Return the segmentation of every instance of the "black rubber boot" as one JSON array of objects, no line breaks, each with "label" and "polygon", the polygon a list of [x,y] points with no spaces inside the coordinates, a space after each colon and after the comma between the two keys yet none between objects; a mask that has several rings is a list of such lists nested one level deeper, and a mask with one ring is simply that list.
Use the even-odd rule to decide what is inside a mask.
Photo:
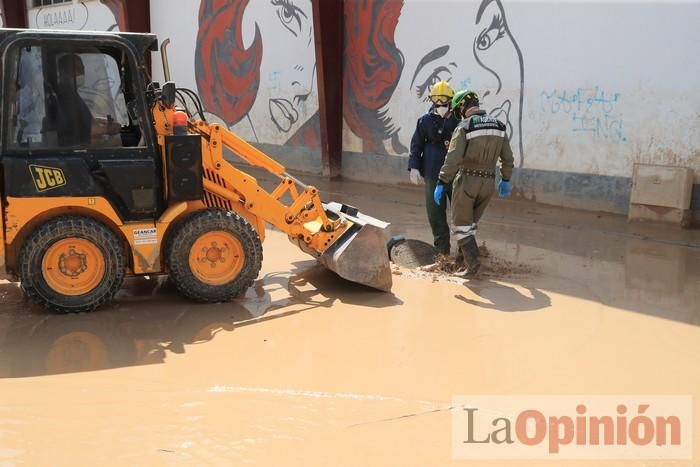
[{"label": "black rubber boot", "polygon": [[475,275],[478,271],[480,267],[480,254],[477,242],[475,236],[470,236],[459,242],[459,247],[465,263],[467,267],[466,275]]}]

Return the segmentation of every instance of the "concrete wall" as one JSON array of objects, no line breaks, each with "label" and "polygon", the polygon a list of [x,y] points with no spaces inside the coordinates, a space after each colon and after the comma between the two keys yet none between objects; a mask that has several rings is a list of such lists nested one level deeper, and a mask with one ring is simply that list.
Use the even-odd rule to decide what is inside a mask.
[{"label": "concrete wall", "polygon": [[[700,62],[695,56],[700,37],[700,2],[537,2],[525,0],[345,0],[344,148],[342,176],[354,179],[390,183],[405,182],[408,149],[417,117],[428,109],[426,98],[430,83],[445,78],[457,88],[471,87],[481,95],[484,109],[506,121],[516,159],[515,195],[547,203],[626,214],[630,198],[632,165],[639,162],[685,166],[696,171],[691,207],[700,221]],[[151,30],[161,38],[171,37],[170,61],[173,80],[200,93],[211,120],[220,121],[294,169],[320,173],[320,135],[311,0],[288,2],[253,0],[151,0]],[[120,0],[90,0],[28,10],[29,27],[103,30],[120,29],[125,14]],[[158,53],[154,58],[154,79],[163,80]]]},{"label": "concrete wall", "polygon": [[[700,44],[700,31],[692,26],[700,21],[700,2],[543,2],[495,0],[473,1],[434,1],[407,0],[379,2],[374,14],[364,16],[356,2],[350,2],[346,39],[365,29],[371,37],[382,38],[383,49],[368,52],[365,41],[349,48],[345,64],[360,60],[365,66],[363,79],[346,79],[346,83],[367,83],[356,95],[383,96],[376,87],[390,83],[394,92],[372,112],[370,108],[345,133],[348,154],[343,162],[349,177],[364,178],[364,167],[371,167],[374,179],[386,172],[392,180],[403,164],[388,157],[386,166],[376,162],[376,153],[402,154],[409,145],[416,118],[425,108],[426,80],[448,79],[457,87],[470,87],[481,94],[485,110],[507,121],[516,158],[515,190],[518,195],[543,202],[625,213],[628,205],[633,162],[647,162],[684,166],[695,170],[696,183],[700,182],[700,83],[697,79],[700,67],[693,44]],[[700,214],[696,184],[694,209]],[[674,36],[673,46],[663,38]],[[385,57],[378,65],[375,57]]]},{"label": "concrete wall", "polygon": [[[356,179],[386,182],[405,182],[408,149],[417,117],[428,109],[426,97],[430,83],[445,78],[457,88],[469,87],[481,93],[484,109],[506,121],[516,157],[515,194],[542,202],[622,213],[627,212],[634,161],[685,166],[695,170],[693,209],[700,220],[700,67],[694,44],[700,44],[700,2],[548,2],[493,0],[346,0],[343,176]],[[298,0],[293,3],[244,0],[151,0],[152,32],[172,39],[171,66],[176,81],[199,91],[213,119],[222,121],[252,142],[260,144],[293,168],[317,172],[320,168],[318,109],[310,0]],[[178,21],[172,21],[172,12],[177,11]],[[155,79],[163,76],[156,66]]]}]

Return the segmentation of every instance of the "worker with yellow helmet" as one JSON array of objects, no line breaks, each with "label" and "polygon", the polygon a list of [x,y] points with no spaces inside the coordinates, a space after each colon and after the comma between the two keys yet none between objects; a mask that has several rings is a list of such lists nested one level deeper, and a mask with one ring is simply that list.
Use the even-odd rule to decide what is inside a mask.
[{"label": "worker with yellow helmet", "polygon": [[[450,231],[446,214],[447,200],[443,198],[439,204],[434,203],[433,198],[434,191],[438,182],[440,170],[444,162],[453,132],[459,123],[450,110],[451,101],[454,95],[454,90],[447,81],[441,81],[436,83],[431,87],[429,95],[431,106],[428,111],[418,119],[415,131],[411,141],[409,163],[408,168],[411,182],[417,185],[424,181],[425,187],[425,201],[428,218],[434,239],[434,245],[440,254],[450,255]],[[451,190],[447,190],[450,198]]]}]

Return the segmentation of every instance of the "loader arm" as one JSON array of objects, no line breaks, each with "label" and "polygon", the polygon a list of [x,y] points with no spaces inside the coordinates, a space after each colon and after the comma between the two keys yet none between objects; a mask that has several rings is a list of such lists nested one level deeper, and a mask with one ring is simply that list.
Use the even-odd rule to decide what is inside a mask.
[{"label": "loader arm", "polygon": [[[204,180],[204,189],[234,202],[242,203],[248,211],[268,222],[291,237],[302,241],[319,257],[352,223],[342,218],[331,220],[326,213],[317,189],[312,186],[307,186],[287,173],[283,166],[224,127],[218,124],[208,124],[202,121],[195,121],[190,126],[191,130],[203,136],[203,165],[216,171],[224,183],[219,184],[207,179]],[[278,177],[281,181],[271,193],[267,191],[249,174],[237,168],[224,158],[224,148],[228,148],[233,153],[250,164],[264,169]],[[288,192],[293,202],[288,207],[281,200]]]},{"label": "loader arm", "polygon": [[[360,213],[355,209],[336,203],[323,204],[317,188],[303,183],[286,172],[285,167],[220,124],[193,119],[188,120],[188,133],[202,136],[202,163],[205,175],[203,185],[205,191],[226,200],[244,212],[271,224],[288,235],[289,239],[303,251],[317,258],[324,265],[346,279],[386,291],[390,290],[392,281],[384,232],[389,224]],[[224,158],[224,147],[252,166],[259,167],[276,176],[281,182],[269,193],[256,179]],[[154,109],[154,119],[161,143],[170,130],[168,122],[172,121],[172,109]],[[292,204],[286,205],[281,199],[288,194]]]}]

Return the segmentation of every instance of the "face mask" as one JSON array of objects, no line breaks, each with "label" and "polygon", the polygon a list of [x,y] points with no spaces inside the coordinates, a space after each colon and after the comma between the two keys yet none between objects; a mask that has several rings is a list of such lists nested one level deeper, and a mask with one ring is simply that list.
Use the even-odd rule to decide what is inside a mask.
[{"label": "face mask", "polygon": [[448,108],[446,107],[436,107],[436,110],[437,114],[444,118],[448,111]]},{"label": "face mask", "polygon": [[83,87],[85,83],[85,76],[83,75],[80,75],[76,76],[76,80],[75,80],[77,88],[78,87]]}]

